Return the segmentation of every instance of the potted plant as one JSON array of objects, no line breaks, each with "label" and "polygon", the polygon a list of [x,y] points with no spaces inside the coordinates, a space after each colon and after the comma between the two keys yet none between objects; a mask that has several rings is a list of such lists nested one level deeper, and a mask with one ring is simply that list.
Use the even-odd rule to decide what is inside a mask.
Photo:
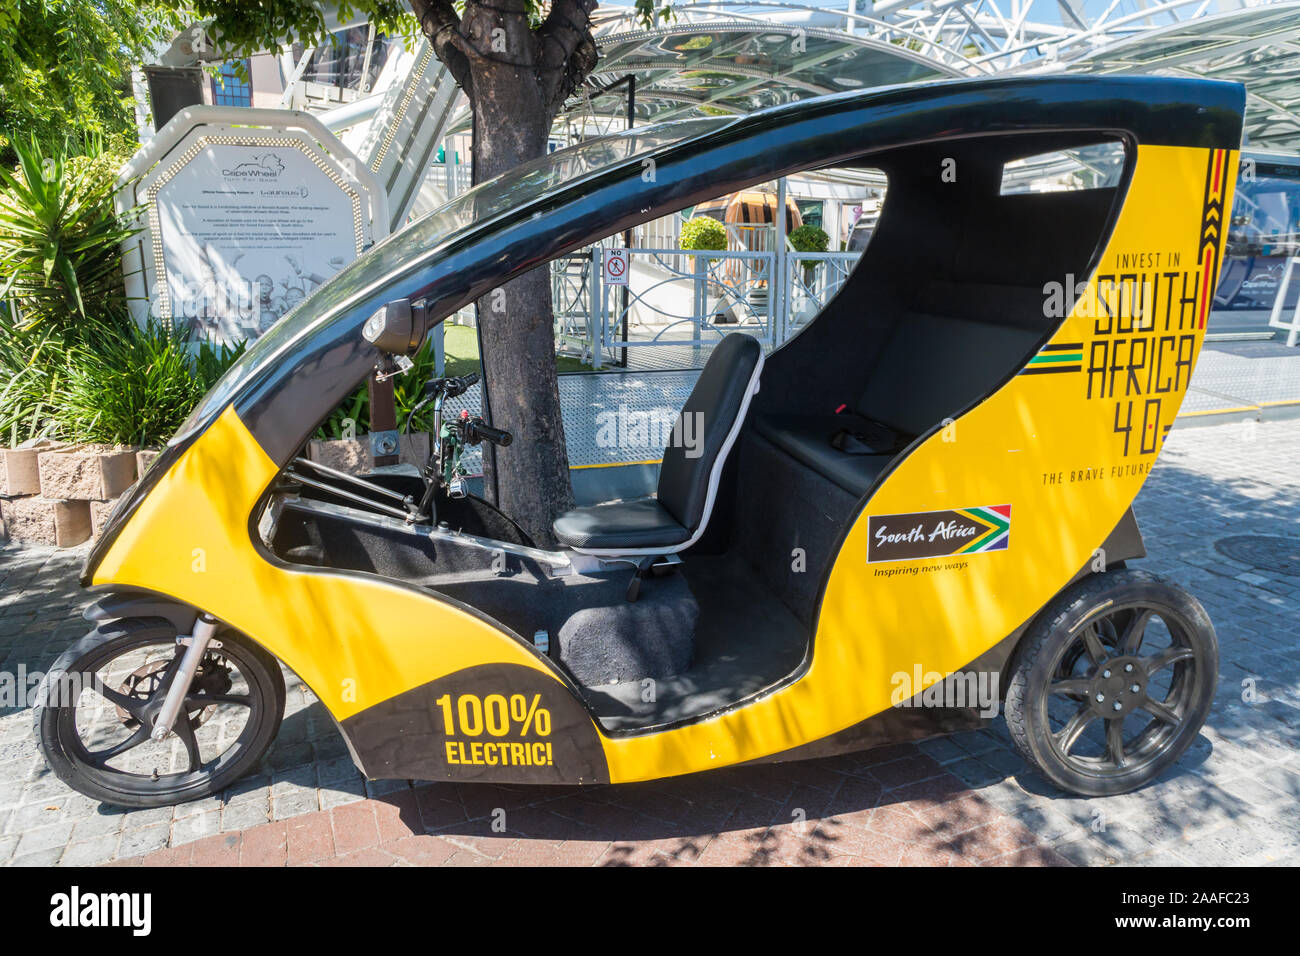
[{"label": "potted plant", "polygon": [[56,433],[71,444],[38,455],[41,496],[51,500],[77,500],[89,502],[93,530],[98,531],[114,500],[149,466],[161,445],[174,434],[206,392],[242,352],[244,345],[228,346],[202,342],[193,350],[187,333],[152,321],[142,328],[128,321],[120,327],[102,329],[99,340],[73,347],[66,353],[64,380],[55,404]]},{"label": "potted plant", "polygon": [[59,443],[49,437],[54,426],[52,414],[61,379],[62,339],[48,332],[31,332],[20,328],[9,313],[0,310],[0,497],[14,497],[39,493],[37,458],[39,452],[54,449]]},{"label": "potted plant", "polygon": [[[691,251],[726,251],[728,243],[727,227],[721,222],[709,216],[696,216],[689,219],[682,225],[679,240],[680,249]],[[708,276],[707,263],[716,262],[716,258],[707,259],[697,256],[695,260],[696,275],[702,277],[705,284],[705,294],[719,297],[724,294],[721,284]],[[715,321],[721,322],[735,321],[733,317],[721,315],[715,316]]]},{"label": "potted plant", "polygon": [[696,216],[683,223],[680,234],[679,245],[683,250],[700,251],[725,251],[727,247],[727,232],[724,224],[709,216]]},{"label": "potted plant", "polygon": [[68,155],[64,148],[45,150],[34,139],[10,144],[19,162],[14,170],[0,169],[0,299],[6,300],[0,324],[0,443],[8,446],[0,457],[5,524],[12,537],[64,546],[78,543],[90,534],[88,498],[115,493],[134,479],[134,460],[116,448],[106,459],[96,449],[51,460],[51,468],[42,468],[42,460],[69,450],[53,439],[69,437],[60,407],[67,394],[70,355],[79,350],[93,350],[129,325],[121,263],[121,244],[136,231],[113,208],[115,177],[122,158],[107,153],[91,138],[83,155]]},{"label": "potted plant", "polygon": [[[791,231],[787,237],[789,245],[795,252],[806,253],[826,253],[829,245],[829,236],[823,229],[810,224],[804,224]],[[799,260],[803,271],[803,282],[806,289],[811,290],[815,279],[815,273],[819,260],[806,260]]]},{"label": "potted plant", "polygon": [[45,150],[33,139],[14,141],[11,146],[19,162],[15,170],[0,168],[0,300],[6,300],[0,310],[0,445],[7,446],[0,456],[0,492],[9,495],[35,494],[39,489],[38,454],[54,450],[50,435],[59,429],[55,410],[65,383],[65,357],[71,348],[98,341],[106,330],[127,322],[121,264],[121,243],[135,231],[117,215],[113,207],[114,179],[122,159],[105,152],[93,138],[83,155],[69,156],[63,148]]}]

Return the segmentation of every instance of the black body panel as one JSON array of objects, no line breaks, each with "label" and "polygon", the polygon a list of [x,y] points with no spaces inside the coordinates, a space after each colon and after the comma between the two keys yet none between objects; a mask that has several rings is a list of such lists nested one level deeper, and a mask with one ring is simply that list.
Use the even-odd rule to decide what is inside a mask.
[{"label": "black body panel", "polygon": [[[588,711],[565,685],[539,671],[509,664],[488,664],[459,671],[375,705],[340,722],[359,769],[369,778],[519,782],[561,784],[610,782],[603,750]],[[462,696],[471,695],[483,701],[491,695],[522,696],[529,705],[537,704],[527,733],[496,737],[483,730],[478,734],[446,733],[439,699],[446,695],[454,708]],[[538,718],[544,710],[549,718],[546,734],[538,732]]]}]

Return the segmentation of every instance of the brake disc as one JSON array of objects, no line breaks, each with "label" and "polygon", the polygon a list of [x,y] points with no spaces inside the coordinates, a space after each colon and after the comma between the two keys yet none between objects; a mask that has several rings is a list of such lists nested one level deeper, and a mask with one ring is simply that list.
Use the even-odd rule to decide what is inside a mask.
[{"label": "brake disc", "polygon": [[[118,688],[119,692],[129,697],[144,701],[149,700],[158,691],[163,675],[172,662],[170,658],[146,662],[129,674]],[[225,694],[231,687],[230,669],[223,658],[210,654],[205,656],[199,667],[191,686],[192,690],[212,694]],[[189,714],[191,727],[196,729],[208,721],[217,710],[217,705],[213,704]],[[118,718],[127,727],[134,727],[138,721],[122,708],[115,706]]]}]

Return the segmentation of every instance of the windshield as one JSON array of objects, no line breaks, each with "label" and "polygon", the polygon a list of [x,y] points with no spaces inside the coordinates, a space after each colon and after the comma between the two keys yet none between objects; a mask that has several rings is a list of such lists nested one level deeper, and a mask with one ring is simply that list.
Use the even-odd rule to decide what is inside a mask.
[{"label": "windshield", "polygon": [[[377,244],[310,295],[255,342],[214,387],[186,421],[172,442],[182,439],[192,429],[218,412],[244,381],[269,364],[296,339],[378,281],[391,281],[434,256],[460,233],[568,183],[625,160],[646,155],[733,122],[729,117],[706,117],[662,124],[641,130],[589,140],[522,165],[455,198]],[[404,294],[403,290],[393,289],[393,298]]]}]

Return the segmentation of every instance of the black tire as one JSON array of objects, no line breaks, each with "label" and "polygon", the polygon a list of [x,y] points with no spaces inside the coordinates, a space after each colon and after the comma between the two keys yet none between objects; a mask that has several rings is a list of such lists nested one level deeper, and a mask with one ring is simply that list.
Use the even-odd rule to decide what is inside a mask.
[{"label": "black tire", "polygon": [[[39,686],[33,724],[48,766],[68,786],[94,799],[118,806],[153,807],[177,804],[220,793],[257,765],[276,736],[285,708],[285,686],[278,661],[253,642],[232,629],[220,629],[191,687],[186,706],[166,741],[150,743],[142,719],[144,708],[158,705],[165,693],[160,686],[181,658],[175,626],[160,618],[108,621],[88,633],[57,660]],[[218,747],[226,733],[224,725],[200,737],[201,727],[219,712],[226,718],[245,709],[249,715],[232,742],[206,761],[202,754],[208,736],[216,735]],[[96,731],[124,738],[103,749],[90,751],[77,722],[87,712]],[[138,658],[145,662],[116,687],[107,684],[108,667],[116,663],[122,669]],[[130,751],[137,760],[156,762],[150,774],[108,763],[125,759]],[[178,772],[161,772],[159,764],[173,759],[177,742],[188,765]],[[244,685],[236,694],[232,674]]]},{"label": "black tire", "polygon": [[1068,588],[1043,611],[1021,640],[1005,699],[1005,717],[1014,744],[1023,757],[1061,789],[1084,796],[1116,795],[1138,789],[1155,779],[1177,759],[1195,739],[1208,716],[1217,686],[1218,650],[1214,629],[1202,605],[1187,592],[1144,571],[1122,569],[1093,575]]}]

